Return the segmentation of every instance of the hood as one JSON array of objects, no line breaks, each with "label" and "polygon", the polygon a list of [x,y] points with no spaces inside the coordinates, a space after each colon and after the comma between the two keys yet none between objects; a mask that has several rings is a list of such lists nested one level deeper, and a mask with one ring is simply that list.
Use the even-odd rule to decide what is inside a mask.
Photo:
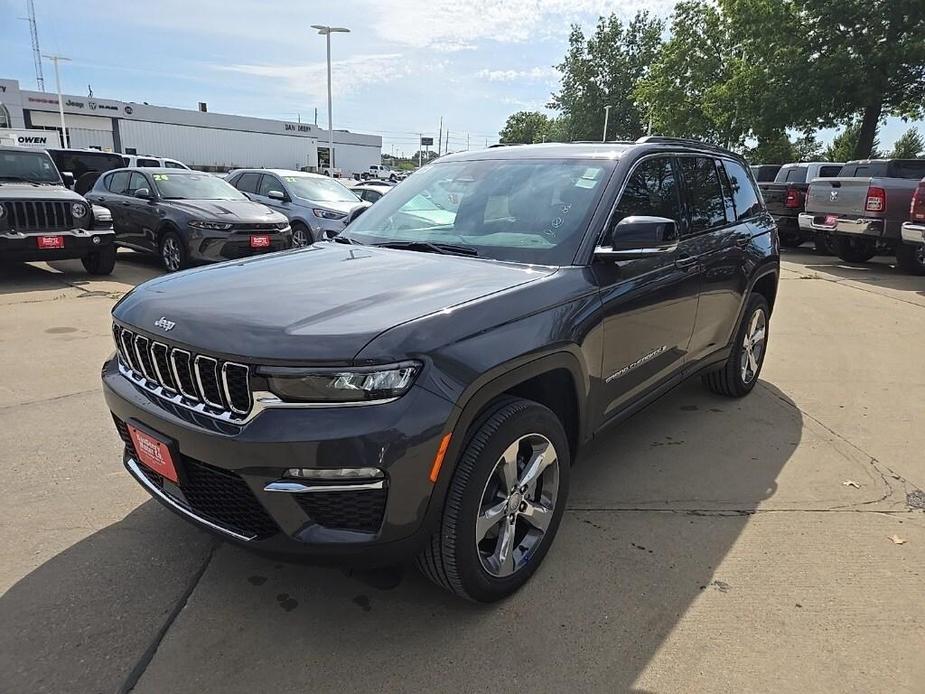
[{"label": "hood", "polygon": [[61,185],[38,185],[27,183],[0,181],[0,201],[11,200],[43,200],[80,201],[84,201],[83,197]]},{"label": "hood", "polygon": [[118,320],[153,335],[162,334],[153,324],[163,316],[176,324],[163,338],[207,353],[267,364],[348,363],[376,336],[393,327],[551,275],[555,270],[420,252],[328,243],[297,250],[196,269],[152,280],[136,288],[119,302],[112,313]]},{"label": "hood", "polygon": [[243,200],[162,200],[161,205],[168,205],[189,215],[211,221],[216,221],[232,223],[251,222],[267,222],[284,221],[285,217],[262,204],[245,199]]}]

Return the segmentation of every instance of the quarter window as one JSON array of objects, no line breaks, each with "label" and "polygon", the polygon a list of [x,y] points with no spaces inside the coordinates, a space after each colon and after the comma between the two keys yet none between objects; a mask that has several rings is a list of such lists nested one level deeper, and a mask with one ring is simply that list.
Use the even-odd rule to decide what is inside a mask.
[{"label": "quarter window", "polygon": [[722,160],[731,187],[736,213],[736,219],[740,221],[747,219],[761,212],[762,204],[751,179],[741,165],[731,160]]},{"label": "quarter window", "polygon": [[603,245],[611,245],[613,230],[618,222],[629,216],[653,216],[672,219],[678,222],[681,217],[677,181],[671,159],[667,157],[659,157],[643,160],[632,172],[622,194],[610,227],[603,240]]}]

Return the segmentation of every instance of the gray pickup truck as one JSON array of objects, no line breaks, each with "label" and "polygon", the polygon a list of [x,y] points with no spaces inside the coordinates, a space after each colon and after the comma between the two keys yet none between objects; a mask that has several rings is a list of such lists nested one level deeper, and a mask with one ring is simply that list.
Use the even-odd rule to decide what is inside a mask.
[{"label": "gray pickup truck", "polygon": [[809,186],[804,212],[799,217],[801,227],[807,227],[830,236],[837,255],[847,262],[866,262],[878,252],[896,254],[898,263],[903,269],[915,272],[915,256],[908,252],[902,240],[901,227],[908,219],[911,201],[919,180],[925,175],[925,160],[894,160],[866,160],[847,162],[837,177],[815,179]]}]

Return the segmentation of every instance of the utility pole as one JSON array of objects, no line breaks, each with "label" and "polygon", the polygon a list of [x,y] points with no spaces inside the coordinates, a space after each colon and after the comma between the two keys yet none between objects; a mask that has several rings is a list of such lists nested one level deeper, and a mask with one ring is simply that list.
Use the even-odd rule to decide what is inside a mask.
[{"label": "utility pole", "polygon": [[446,135],[446,140],[444,150],[444,154],[448,154],[449,142],[449,131],[447,128]]},{"label": "utility pole", "polygon": [[440,122],[438,138],[437,147],[437,155],[439,158],[442,144],[443,128],[443,116],[440,117]]},{"label": "utility pole", "polygon": [[318,127],[318,110],[316,106],[314,109],[314,125]]},{"label": "utility pole", "polygon": [[604,129],[602,138],[602,142],[607,142],[607,133],[609,117],[609,113],[612,105],[605,105],[605,114]]},{"label": "utility pole", "polygon": [[469,151],[470,147],[470,137],[468,132],[467,131],[466,139],[467,141],[466,150]]},{"label": "utility pole", "polygon": [[63,97],[60,83],[59,66],[59,61],[69,61],[70,59],[60,55],[55,54],[53,55],[44,55],[45,58],[51,60],[54,64],[55,71],[56,87],[58,94],[58,103],[63,145],[65,149],[69,148],[69,144],[65,121],[63,106]]},{"label": "utility pole", "polygon": [[423,145],[422,144],[423,134],[419,132],[419,151],[418,156],[419,164],[419,168],[421,168],[422,164],[422,149]]},{"label": "utility pole", "polygon": [[19,18],[29,23],[36,81],[38,89],[43,92],[46,92],[44,81],[41,50],[40,50],[34,4],[33,0],[27,0],[28,17]]}]

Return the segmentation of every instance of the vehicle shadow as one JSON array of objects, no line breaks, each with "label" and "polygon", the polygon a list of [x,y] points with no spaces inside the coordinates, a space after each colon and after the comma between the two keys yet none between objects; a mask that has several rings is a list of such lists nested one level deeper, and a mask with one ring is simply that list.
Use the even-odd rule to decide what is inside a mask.
[{"label": "vehicle shadow", "polygon": [[[745,400],[720,399],[692,382],[599,438],[573,468],[571,500],[556,542],[535,578],[513,597],[497,605],[473,605],[442,592],[409,567],[366,571],[314,567],[271,560],[222,544],[157,649],[135,691],[489,691],[506,683],[538,691],[629,691],[690,606],[707,590],[726,590],[716,571],[755,511],[775,495],[777,478],[802,439],[802,417],[784,393],[764,382]],[[179,564],[203,557],[184,524],[150,501],[122,520],[63,551],[17,582],[0,600],[2,670],[12,691],[112,690],[121,686],[144,654],[133,634],[151,635],[169,621],[174,604],[166,602],[158,583]]]},{"label": "vehicle shadow", "polygon": [[[79,260],[51,261],[47,263],[0,263],[0,295],[6,295],[30,292],[45,292],[65,290],[69,288],[76,288],[85,292],[101,291],[110,294],[118,291],[123,291],[162,274],[162,270],[158,258],[120,249],[114,271],[110,276],[92,276],[87,273]],[[113,285],[123,285],[122,289]]]},{"label": "vehicle shadow", "polygon": [[848,263],[835,256],[825,256],[813,253],[811,249],[790,249],[782,255],[782,260],[802,263],[807,270],[820,272],[841,279],[902,291],[911,291],[925,296],[925,278],[907,273],[897,267],[895,256],[876,256],[866,263]]}]

